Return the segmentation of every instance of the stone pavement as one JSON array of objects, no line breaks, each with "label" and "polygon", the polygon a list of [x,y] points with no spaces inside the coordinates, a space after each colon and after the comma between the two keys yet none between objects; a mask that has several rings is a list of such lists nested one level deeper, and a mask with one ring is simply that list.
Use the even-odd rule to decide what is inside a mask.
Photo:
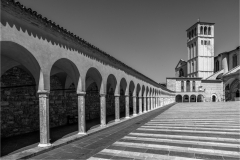
[{"label": "stone pavement", "polygon": [[[239,102],[230,102],[224,103],[220,102],[218,103],[180,103],[170,107],[170,105],[153,111],[148,113],[104,130],[50,151],[31,158],[32,159],[88,159],[92,160],[99,159],[152,159],[181,159],[185,160],[192,159],[200,159],[235,160],[239,159],[240,153],[239,149],[240,145],[240,128],[239,124],[240,106]],[[169,108],[164,113],[163,110]]]},{"label": "stone pavement", "polygon": [[174,105],[175,104],[170,104],[160,108],[154,109],[153,110],[138,116],[134,117],[133,116],[128,119],[123,120],[117,124],[103,128],[103,130],[95,131],[93,130],[95,129],[90,130],[87,135],[78,140],[74,140],[73,142],[66,144],[56,148],[56,147],[53,148],[49,151],[44,151],[44,153],[38,153],[38,155],[34,157],[31,155],[30,159],[86,159],[106,148],[112,144],[126,135],[140,127],[142,125],[166,110],[170,107]]},{"label": "stone pavement", "polygon": [[154,159],[158,160],[163,159],[181,159],[185,160],[196,159],[236,160],[240,160],[240,128],[239,124],[240,106],[240,102],[228,102],[226,103],[180,103],[175,105],[162,114],[159,115],[114,143],[91,157],[88,160],[120,159]]}]

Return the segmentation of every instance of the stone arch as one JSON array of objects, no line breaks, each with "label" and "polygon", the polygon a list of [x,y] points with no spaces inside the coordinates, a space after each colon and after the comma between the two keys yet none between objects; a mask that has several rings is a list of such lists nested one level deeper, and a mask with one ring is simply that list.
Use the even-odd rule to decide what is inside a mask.
[{"label": "stone arch", "polygon": [[197,96],[197,102],[204,102],[204,96],[200,94]]},{"label": "stone arch", "polygon": [[[70,60],[66,58],[62,58],[57,60],[56,60],[51,67],[52,68],[48,71],[50,72],[49,83],[50,94],[49,95],[49,122],[50,126],[49,127],[51,131],[50,132],[54,130],[55,127],[57,127],[70,124],[75,123],[77,124],[78,110],[77,91],[79,86],[80,74],[78,69],[76,65]],[[56,136],[50,135],[51,142],[53,142],[66,135],[74,131],[64,132],[58,134],[62,136]],[[76,130],[77,132],[77,126],[76,128],[75,132]]]},{"label": "stone arch", "polygon": [[200,29],[200,34],[203,34],[203,26],[201,26]]},{"label": "stone arch", "polygon": [[146,111],[150,110],[149,109],[149,102],[148,104],[150,92],[149,86],[146,86]]},{"label": "stone arch", "polygon": [[128,95],[128,93],[126,93],[126,90],[128,86],[127,82],[125,78],[122,78],[120,81],[119,87],[119,91],[120,95]]},{"label": "stone arch", "polygon": [[175,101],[178,102],[183,102],[183,100],[182,97],[183,99],[182,95],[176,95]]},{"label": "stone arch", "polygon": [[[54,62],[50,70],[50,76],[57,75],[57,74],[61,76],[61,81],[63,84],[64,88],[67,87],[68,88],[73,82],[77,91],[78,86],[80,91],[81,89],[81,84],[79,84],[80,74],[80,73],[76,65],[70,60],[65,58],[61,58]],[[66,85],[69,84],[71,84],[70,85]]]},{"label": "stone arch", "polygon": [[34,55],[24,47],[14,42],[6,41],[2,41],[0,42],[1,46],[1,76],[8,70],[16,66],[24,66],[33,76],[37,85],[37,89],[39,90],[43,90],[46,89],[45,82],[39,63]]},{"label": "stone arch", "polygon": [[102,85],[103,83],[102,84],[102,79],[103,79],[101,74],[96,68],[92,67],[90,68],[89,68],[86,74],[85,79],[86,83],[85,81],[85,90],[86,88],[86,91],[90,84],[91,84],[95,82],[97,86],[99,91],[102,92],[100,91],[104,90]]},{"label": "stone arch", "polygon": [[204,35],[207,35],[207,26],[205,26],[204,29]]},{"label": "stone arch", "polygon": [[[4,140],[4,138],[27,133],[39,130],[39,100],[37,92],[39,90],[44,91],[45,85],[43,76],[39,62],[35,56],[27,49],[23,46],[17,43],[9,41],[0,41],[1,49],[1,109],[1,136]],[[12,152],[26,146],[31,145],[39,142],[38,136],[35,140],[35,142],[31,141],[25,143],[20,146],[14,146],[7,151]],[[2,152],[1,156],[8,154],[7,152]]]},{"label": "stone arch", "polygon": [[208,35],[211,35],[211,27],[209,25],[208,30]]},{"label": "stone arch", "polygon": [[183,98],[183,102],[189,102],[189,95],[184,95]]},{"label": "stone arch", "polygon": [[[142,98],[142,111],[146,111],[144,109],[144,104],[146,101],[146,95],[145,97],[146,93],[146,90],[145,85],[142,85],[142,90],[141,88],[142,93],[141,91],[142,95],[141,94]],[[145,101],[145,102],[144,103],[144,101]]]},{"label": "stone arch", "polygon": [[107,78],[106,87],[106,118],[107,116],[106,120],[106,124],[107,123],[115,119],[116,118],[115,111],[115,95],[117,83],[117,79],[116,78],[113,74],[109,74]]},{"label": "stone arch", "polygon": [[119,87],[119,91],[120,95],[119,100],[120,116],[120,118],[125,117],[126,117],[126,107],[125,109],[126,104],[125,95],[128,95],[128,93],[126,93],[126,91],[128,87],[128,86],[127,82],[125,78],[123,78],[120,80]]},{"label": "stone arch", "polygon": [[217,102],[217,95],[216,94],[212,94],[211,97],[211,101],[213,102]]},{"label": "stone arch", "polygon": [[100,123],[101,116],[100,115],[100,94],[102,94],[101,90],[105,90],[103,88],[102,76],[98,70],[96,68],[92,67],[87,70],[85,78],[85,88],[86,92],[85,99],[85,108],[86,126],[86,130],[90,130],[89,129],[94,126],[89,124],[92,124],[88,122],[95,120],[93,121],[97,122],[93,125],[99,125]]},{"label": "stone arch", "polygon": [[238,90],[240,89],[240,83],[239,79],[235,79],[231,84],[229,88],[230,96],[232,101],[236,100],[235,99],[235,97],[239,96],[236,94],[238,94]]},{"label": "stone arch", "polygon": [[129,86],[129,115],[132,115],[133,113],[133,104],[134,106],[133,101],[133,96],[136,96],[135,89],[135,85],[133,81],[130,81]]},{"label": "stone arch", "polygon": [[196,102],[197,99],[195,98],[197,98],[196,95],[191,95],[190,98],[190,102]]},{"label": "stone arch", "polygon": [[136,87],[136,113],[139,113],[140,109],[139,107],[140,107],[139,103],[139,99],[142,98],[141,89],[139,82]]}]

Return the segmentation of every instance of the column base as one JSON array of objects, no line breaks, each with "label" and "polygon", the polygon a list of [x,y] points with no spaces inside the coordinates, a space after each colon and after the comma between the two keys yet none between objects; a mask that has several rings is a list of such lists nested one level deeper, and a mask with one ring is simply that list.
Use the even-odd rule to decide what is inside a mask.
[{"label": "column base", "polygon": [[50,147],[51,145],[51,143],[43,144],[39,143],[38,147]]},{"label": "column base", "polygon": [[106,124],[101,124],[100,127],[106,127]]},{"label": "column base", "polygon": [[87,133],[85,132],[79,132],[78,135],[87,135]]},{"label": "column base", "polygon": [[128,119],[131,117],[128,116],[124,118]]},{"label": "column base", "polygon": [[119,119],[115,119],[115,122],[119,122],[121,120]]},{"label": "column base", "polygon": [[137,116],[139,114],[133,114],[133,116]]}]

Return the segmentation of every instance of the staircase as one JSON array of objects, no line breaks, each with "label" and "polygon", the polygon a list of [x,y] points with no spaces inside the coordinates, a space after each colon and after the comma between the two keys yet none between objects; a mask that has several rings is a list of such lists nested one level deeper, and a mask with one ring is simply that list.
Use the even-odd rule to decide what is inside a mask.
[{"label": "staircase", "polygon": [[220,102],[218,103],[180,103],[175,105],[166,111],[145,124],[133,132],[132,132],[92,157],[89,159],[110,159],[114,158],[131,159],[169,159],[167,160],[176,159],[181,159],[185,160],[196,159],[206,159],[229,160],[240,160],[240,104],[239,102]]}]

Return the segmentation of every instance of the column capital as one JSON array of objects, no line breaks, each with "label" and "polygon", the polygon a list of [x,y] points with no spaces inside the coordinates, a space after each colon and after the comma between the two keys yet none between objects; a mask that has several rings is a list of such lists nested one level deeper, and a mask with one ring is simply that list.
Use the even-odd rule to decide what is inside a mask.
[{"label": "column capital", "polygon": [[120,97],[120,95],[118,94],[113,95],[116,97]]},{"label": "column capital", "polygon": [[39,90],[38,89],[37,94],[49,94],[51,92],[47,90]]},{"label": "column capital", "polygon": [[136,98],[138,96],[133,96],[131,97]]},{"label": "column capital", "polygon": [[87,92],[77,92],[77,95],[84,96],[86,93]]},{"label": "column capital", "polygon": [[129,95],[124,95],[125,97],[129,97]]}]

